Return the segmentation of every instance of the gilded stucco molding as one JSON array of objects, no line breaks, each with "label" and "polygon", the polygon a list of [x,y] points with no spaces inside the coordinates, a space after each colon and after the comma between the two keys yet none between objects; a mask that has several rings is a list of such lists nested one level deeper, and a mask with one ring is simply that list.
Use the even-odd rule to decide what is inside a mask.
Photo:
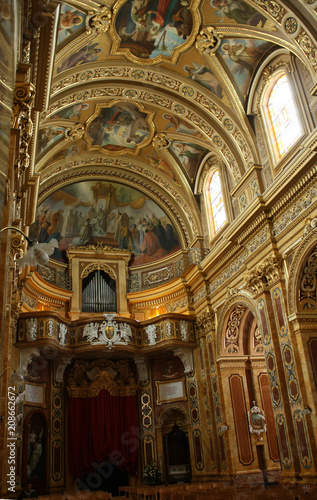
[{"label": "gilded stucco molding", "polygon": [[163,305],[168,305],[176,300],[174,299],[179,300],[183,298],[186,300],[186,304],[188,305],[188,298],[186,293],[183,288],[179,290],[170,294],[165,295],[161,297],[158,297],[154,299],[138,301],[138,302],[130,302],[135,310],[153,309],[159,307]]},{"label": "gilded stucco molding", "polygon": [[222,36],[219,36],[217,30],[213,26],[209,26],[202,29],[196,39],[196,47],[200,54],[204,55],[206,54],[211,55],[215,53],[220,44]]},{"label": "gilded stucco molding", "polygon": [[91,273],[96,270],[101,270],[108,274],[112,279],[117,280],[118,278],[117,274],[112,267],[107,264],[106,264],[99,262],[95,262],[91,264],[90,264],[85,267],[84,268],[81,273],[81,279],[85,278],[86,277]]},{"label": "gilded stucco molding", "polygon": [[167,150],[170,147],[171,143],[170,141],[164,133],[159,133],[161,134],[156,134],[153,138],[153,147],[159,151],[163,150]]},{"label": "gilded stucco molding", "polygon": [[112,17],[112,11],[105,5],[101,7],[96,11],[88,11],[88,15],[86,17],[86,30],[88,35],[92,35],[96,36],[102,33],[106,33],[109,29]]},{"label": "gilded stucco molding", "polygon": [[302,27],[300,34],[295,39],[296,42],[302,50],[309,61],[315,72],[317,72],[317,48],[316,44],[304,29]]},{"label": "gilded stucco molding", "polygon": [[[83,361],[77,361],[71,371],[67,381],[67,390],[70,397],[96,397],[102,389],[107,389],[112,396],[128,396],[136,394],[138,387],[136,383],[128,361],[124,360],[116,362],[105,362],[101,359],[91,363]],[[118,376],[118,381],[113,377]]]}]

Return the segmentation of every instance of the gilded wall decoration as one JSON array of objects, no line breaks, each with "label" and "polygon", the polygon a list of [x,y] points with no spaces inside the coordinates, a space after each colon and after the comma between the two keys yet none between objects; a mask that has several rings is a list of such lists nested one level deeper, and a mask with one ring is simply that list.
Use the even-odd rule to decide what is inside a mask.
[{"label": "gilded wall decoration", "polygon": [[277,435],[279,446],[280,454],[280,458],[282,466],[286,469],[291,469],[293,462],[288,434],[288,431],[286,421],[284,415],[278,414],[276,417],[276,423]]},{"label": "gilded wall decoration", "polygon": [[230,314],[228,320],[225,332],[225,347],[228,352],[233,353],[237,353],[239,350],[239,337],[241,321],[246,310],[246,307],[238,303],[233,309]]},{"label": "gilded wall decoration", "polygon": [[316,261],[317,251],[317,247],[314,247],[307,260],[300,280],[300,285],[299,298],[300,308],[304,311],[315,310],[317,306],[316,302],[317,298],[316,291],[316,280],[317,270]]}]

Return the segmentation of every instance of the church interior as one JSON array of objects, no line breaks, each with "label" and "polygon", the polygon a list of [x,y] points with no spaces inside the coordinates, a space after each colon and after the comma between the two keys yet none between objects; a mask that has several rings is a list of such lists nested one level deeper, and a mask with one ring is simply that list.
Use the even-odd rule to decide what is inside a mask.
[{"label": "church interior", "polygon": [[30,482],[39,497],[46,500],[126,497],[147,500],[317,498],[317,0],[68,0],[0,0],[0,218],[1,349],[0,372],[0,498],[16,498]]}]

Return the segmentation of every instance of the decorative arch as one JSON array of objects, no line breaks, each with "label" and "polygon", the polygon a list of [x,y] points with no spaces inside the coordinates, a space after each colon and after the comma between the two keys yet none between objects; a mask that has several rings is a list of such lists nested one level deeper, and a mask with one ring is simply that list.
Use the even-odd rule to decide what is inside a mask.
[{"label": "decorative arch", "polygon": [[85,278],[86,277],[91,273],[96,270],[101,270],[108,274],[112,279],[116,280],[119,278],[118,277],[114,270],[106,264],[102,264],[101,262],[96,262],[98,263],[92,263],[86,266],[83,270],[81,274],[81,279]]},{"label": "decorative arch", "polygon": [[[256,327],[259,323],[259,319],[256,310],[255,305],[248,292],[244,291],[238,291],[234,289],[228,289],[228,297],[219,312],[217,332],[217,358],[224,355],[241,354],[246,354],[250,346],[246,337],[246,328],[251,327],[251,331],[254,336],[258,335],[256,331]],[[226,335],[227,329],[231,329],[227,336]],[[240,332],[244,334],[240,340]],[[239,346],[235,353],[235,346]],[[259,348],[258,344],[254,347]],[[233,349],[229,350],[232,345]]]},{"label": "decorative arch", "polygon": [[168,419],[172,412],[177,412],[181,415],[183,416],[183,420],[185,424],[189,424],[189,416],[187,411],[185,407],[179,404],[172,404],[174,405],[170,405],[162,410],[157,419],[157,426],[158,428],[162,428]]},{"label": "decorative arch", "polygon": [[[296,251],[290,268],[289,275],[290,276],[288,284],[288,312],[289,316],[292,316],[299,312],[311,312],[310,309],[300,311],[299,302],[300,298],[298,292],[305,275],[305,269],[311,256],[312,260],[309,264],[311,272],[307,273],[313,277],[310,292],[316,291],[316,280],[317,268],[316,259],[313,257],[316,252],[317,220],[317,219],[312,219],[306,227],[303,237]],[[308,304],[312,304],[312,300],[308,299],[306,303]],[[316,302],[316,315],[317,313],[317,300]]]}]

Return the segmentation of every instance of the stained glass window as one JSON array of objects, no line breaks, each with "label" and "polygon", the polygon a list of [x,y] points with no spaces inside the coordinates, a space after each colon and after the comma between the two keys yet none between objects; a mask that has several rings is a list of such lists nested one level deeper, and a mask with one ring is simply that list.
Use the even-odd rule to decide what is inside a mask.
[{"label": "stained glass window", "polygon": [[284,74],[277,80],[270,93],[268,101],[268,108],[272,129],[279,158],[281,158],[299,138],[302,134],[302,128],[298,116],[289,84],[286,75]]},{"label": "stained glass window", "polygon": [[226,215],[225,208],[221,186],[221,182],[220,175],[217,169],[212,175],[208,187],[209,208],[212,225],[212,229],[213,237],[219,229],[223,227],[226,222]]}]

